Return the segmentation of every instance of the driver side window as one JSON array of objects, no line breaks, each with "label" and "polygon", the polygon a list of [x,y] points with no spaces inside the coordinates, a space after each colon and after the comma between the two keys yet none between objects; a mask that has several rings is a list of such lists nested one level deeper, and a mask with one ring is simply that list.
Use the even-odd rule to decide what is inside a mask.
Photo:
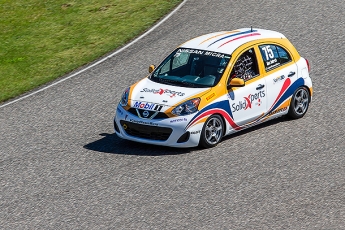
[{"label": "driver side window", "polygon": [[172,65],[172,69],[175,69],[182,66],[187,64],[189,59],[190,54],[188,53],[180,53],[178,54],[179,55],[175,54]]},{"label": "driver side window", "polygon": [[177,53],[179,54],[175,54],[174,58],[172,60],[172,65],[170,60],[163,65],[160,71],[160,74],[168,73],[169,71],[174,70],[178,68],[183,66],[184,65],[188,64],[188,62],[190,54],[188,53]]},{"label": "driver side window", "polygon": [[259,75],[258,66],[258,65],[255,53],[254,48],[251,48],[240,55],[240,56],[235,63],[230,75],[229,81],[233,78],[240,78],[246,81],[255,77]]}]

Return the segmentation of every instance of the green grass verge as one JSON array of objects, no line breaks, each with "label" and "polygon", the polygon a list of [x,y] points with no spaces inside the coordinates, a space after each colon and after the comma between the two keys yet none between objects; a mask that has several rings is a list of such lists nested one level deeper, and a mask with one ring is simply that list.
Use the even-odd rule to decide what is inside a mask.
[{"label": "green grass verge", "polygon": [[57,78],[77,68],[94,60],[108,52],[117,48],[140,34],[176,6],[181,0],[69,0],[0,0],[0,103]]}]

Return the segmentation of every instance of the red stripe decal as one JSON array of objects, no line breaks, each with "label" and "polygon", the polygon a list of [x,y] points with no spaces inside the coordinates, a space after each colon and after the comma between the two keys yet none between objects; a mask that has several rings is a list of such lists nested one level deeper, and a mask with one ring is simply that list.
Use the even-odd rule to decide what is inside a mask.
[{"label": "red stripe decal", "polygon": [[235,130],[239,130],[242,128],[238,126],[229,115],[227,112],[221,109],[211,109],[201,114],[194,119],[186,128],[187,129],[200,120],[205,117],[213,114],[218,113],[222,115],[229,123]]},{"label": "red stripe decal", "polygon": [[287,78],[284,83],[282,87],[280,92],[272,105],[270,109],[271,110],[272,108],[280,98],[285,91],[287,90],[291,83],[291,82],[290,78]]}]

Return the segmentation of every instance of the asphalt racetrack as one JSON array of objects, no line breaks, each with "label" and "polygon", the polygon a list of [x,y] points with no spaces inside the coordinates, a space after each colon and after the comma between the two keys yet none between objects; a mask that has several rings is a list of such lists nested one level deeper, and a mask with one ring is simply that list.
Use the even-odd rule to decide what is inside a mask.
[{"label": "asphalt racetrack", "polygon": [[[344,82],[345,44],[345,2],[341,0],[313,0],[291,1],[261,0],[231,1],[213,0],[187,0],[178,11],[147,35],[117,54],[69,79],[16,102],[0,107],[0,229],[345,229],[345,86]],[[146,76],[150,64],[157,64],[176,46],[196,36],[210,32],[235,29],[250,26],[279,31],[286,35],[298,49],[301,55],[310,61],[314,92],[313,100],[305,117],[298,120],[278,119],[226,138],[217,147],[210,149],[175,149],[128,142],[120,139],[114,134],[112,121],[119,98],[125,87]]]}]

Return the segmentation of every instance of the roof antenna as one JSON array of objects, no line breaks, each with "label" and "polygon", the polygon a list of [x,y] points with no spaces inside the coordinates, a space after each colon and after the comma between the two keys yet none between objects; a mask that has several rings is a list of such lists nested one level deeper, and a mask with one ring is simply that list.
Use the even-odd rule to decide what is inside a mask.
[{"label": "roof antenna", "polygon": [[251,32],[253,32],[253,29],[251,25]]}]

